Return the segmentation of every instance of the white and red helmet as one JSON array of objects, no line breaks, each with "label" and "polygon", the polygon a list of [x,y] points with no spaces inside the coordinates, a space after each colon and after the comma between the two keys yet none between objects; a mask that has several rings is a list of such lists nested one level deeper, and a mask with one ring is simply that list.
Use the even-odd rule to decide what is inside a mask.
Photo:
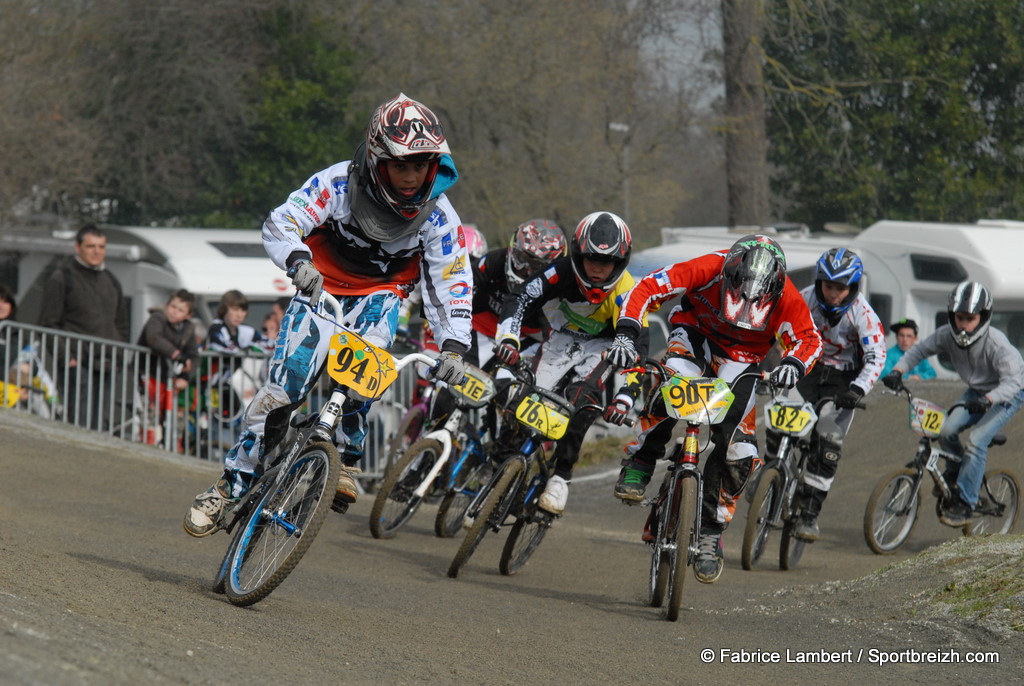
[{"label": "white and red helmet", "polygon": [[529,277],[558,258],[566,254],[567,244],[563,231],[556,223],[548,219],[531,219],[519,226],[510,240],[506,262],[506,279],[510,288],[518,287]]},{"label": "white and red helmet", "polygon": [[[577,225],[571,244],[572,267],[579,286],[589,302],[596,304],[602,302],[611,292],[624,274],[629,261],[632,246],[631,233],[625,222],[615,214],[604,210],[586,215]],[[588,276],[583,262],[584,258],[600,262],[610,262],[614,264],[614,268],[609,277],[602,282],[594,283]]]},{"label": "white and red helmet", "polygon": [[[366,144],[367,163],[371,192],[378,200],[402,216],[413,217],[430,199],[441,156],[451,152],[438,119],[431,109],[401,93],[394,98],[382,104],[374,111],[367,129]],[[423,186],[413,198],[405,198],[393,191],[385,163],[389,160],[425,161],[430,164]]]}]

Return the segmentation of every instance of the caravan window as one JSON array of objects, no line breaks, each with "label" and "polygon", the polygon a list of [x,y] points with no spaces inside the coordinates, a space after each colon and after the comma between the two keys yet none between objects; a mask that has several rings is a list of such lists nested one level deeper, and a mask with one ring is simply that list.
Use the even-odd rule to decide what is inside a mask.
[{"label": "caravan window", "polygon": [[959,283],[968,279],[968,274],[957,259],[929,255],[911,254],[910,258],[913,275],[916,280],[949,283]]}]

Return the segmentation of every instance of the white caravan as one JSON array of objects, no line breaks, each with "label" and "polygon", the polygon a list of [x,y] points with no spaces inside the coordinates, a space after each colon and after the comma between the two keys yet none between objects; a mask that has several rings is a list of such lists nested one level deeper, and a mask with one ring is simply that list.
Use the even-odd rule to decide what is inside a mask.
[{"label": "white caravan", "polygon": [[[130,309],[131,342],[135,341],[152,308],[161,308],[176,289],[186,288],[197,296],[196,316],[206,325],[213,319],[222,293],[232,289],[240,290],[249,299],[250,307],[246,323],[259,329],[273,302],[280,297],[293,295],[294,289],[282,270],[274,265],[264,250],[259,229],[213,229],[130,227],[102,225],[108,237],[107,266],[120,281]],[[0,236],[0,259],[7,253],[6,268],[8,275],[13,269],[19,305],[19,320],[34,324],[38,319],[43,283],[64,257],[73,254],[73,233],[63,232],[56,236],[38,231],[21,231],[5,228]]]}]

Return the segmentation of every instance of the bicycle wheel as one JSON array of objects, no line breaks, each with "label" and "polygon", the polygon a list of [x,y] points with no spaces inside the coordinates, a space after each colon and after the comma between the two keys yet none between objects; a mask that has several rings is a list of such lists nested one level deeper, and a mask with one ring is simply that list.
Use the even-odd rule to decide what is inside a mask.
[{"label": "bicycle wheel", "polygon": [[748,510],[741,555],[742,568],[750,571],[761,557],[767,545],[767,541],[771,530],[770,523],[772,512],[776,506],[778,495],[781,491],[782,477],[780,472],[774,468],[762,469],[758,484]]},{"label": "bicycle wheel", "polygon": [[386,450],[387,459],[385,465],[385,473],[399,459],[420,436],[426,419],[426,410],[420,405],[415,405],[404,414],[395,433],[388,442]]},{"label": "bicycle wheel", "polygon": [[869,497],[864,515],[863,530],[866,542],[875,554],[891,554],[897,551],[908,539],[916,524],[920,507],[920,483],[917,470],[902,467],[880,480]]},{"label": "bicycle wheel", "polygon": [[689,565],[689,554],[698,533],[695,527],[697,512],[700,505],[697,498],[697,485],[695,477],[684,476],[679,484],[677,495],[678,503],[672,529],[676,546],[670,550],[670,572],[668,602],[665,618],[669,621],[677,621],[681,603],[687,566]]},{"label": "bicycle wheel", "polygon": [[528,561],[543,539],[551,524],[551,517],[538,510],[536,502],[542,489],[538,483],[534,497],[523,504],[513,525],[503,548],[499,564],[499,570],[504,575],[513,575]]},{"label": "bicycle wheel", "polygon": [[392,538],[405,523],[407,523],[422,503],[422,497],[415,496],[414,492],[424,481],[442,454],[444,448],[439,440],[425,438],[414,442],[386,473],[376,496],[369,518],[369,528],[374,538]]},{"label": "bicycle wheel", "polygon": [[659,508],[656,504],[649,516],[649,523],[652,536],[650,543],[652,547],[650,572],[649,577],[649,595],[648,602],[651,607],[661,607],[664,601],[665,593],[667,588],[671,562],[668,554],[665,549],[665,542],[659,533],[667,529],[667,523],[661,520],[661,512],[667,512],[669,508]]},{"label": "bicycle wheel", "polygon": [[779,567],[783,570],[791,570],[797,565],[801,557],[807,542],[795,536],[793,532],[796,523],[796,519],[790,519],[784,523],[780,548]]},{"label": "bicycle wheel", "polygon": [[448,491],[440,503],[435,520],[435,533],[438,537],[447,538],[454,537],[461,529],[466,510],[480,489],[484,487],[491,472],[489,465],[485,462],[463,467],[466,477],[457,479],[461,483]]},{"label": "bicycle wheel", "polygon": [[524,465],[519,459],[508,459],[502,466],[498,474],[478,511],[474,515],[474,520],[448,569],[448,577],[456,578],[460,570],[473,554],[488,529],[500,526],[510,500],[515,494],[524,472]]},{"label": "bicycle wheel", "polygon": [[966,531],[967,535],[1002,534],[1011,532],[1016,523],[1019,513],[1020,484],[1011,472],[1001,469],[986,471],[976,511],[980,513],[979,517],[969,521]]},{"label": "bicycle wheel", "polygon": [[339,476],[340,462],[336,449],[330,442],[312,441],[303,448],[286,473],[279,475],[275,488],[269,488],[242,525],[229,565],[225,591],[231,603],[242,606],[252,605],[269,595],[291,572],[311,545],[327,515]]}]

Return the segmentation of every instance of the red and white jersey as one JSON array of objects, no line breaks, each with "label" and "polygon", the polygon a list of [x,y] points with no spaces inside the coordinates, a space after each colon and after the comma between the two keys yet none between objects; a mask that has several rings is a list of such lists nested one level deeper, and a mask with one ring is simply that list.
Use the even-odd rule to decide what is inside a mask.
[{"label": "red and white jersey", "polygon": [[860,370],[859,376],[851,382],[866,392],[870,392],[880,375],[886,359],[885,333],[879,318],[863,294],[859,294],[837,323],[831,326],[818,304],[814,284],[803,289],[801,293],[810,311],[823,341],[823,352],[818,364],[846,371]]},{"label": "red and white jersey", "polygon": [[656,309],[662,302],[681,296],[682,302],[670,312],[669,321],[673,327],[687,326],[696,329],[734,361],[751,364],[761,363],[778,337],[784,351],[784,357],[798,361],[806,371],[822,353],[822,342],[804,299],[788,277],[781,296],[773,310],[764,330],[756,331],[735,327],[723,321],[719,315],[721,304],[721,271],[727,250],[706,255],[660,269],[641,279],[627,295],[618,322],[618,327],[635,328],[648,312]]}]

